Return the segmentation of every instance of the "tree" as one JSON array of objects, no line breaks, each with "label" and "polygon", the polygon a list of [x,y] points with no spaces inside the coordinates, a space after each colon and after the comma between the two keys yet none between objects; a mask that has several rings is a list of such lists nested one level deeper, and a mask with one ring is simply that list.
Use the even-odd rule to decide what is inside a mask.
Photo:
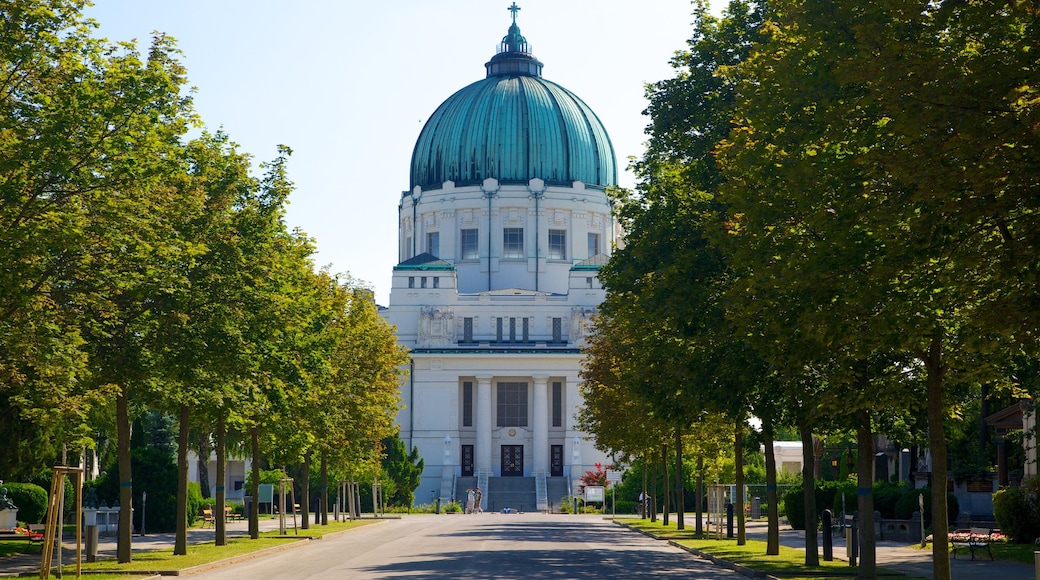
[{"label": "tree", "polygon": [[393,436],[395,437],[383,439],[381,443],[385,454],[382,460],[383,471],[394,484],[394,494],[387,498],[388,505],[410,507],[414,502],[414,490],[418,487],[424,467],[424,460],[419,456],[418,448],[413,447],[412,452],[407,451],[404,442],[398,435]]}]

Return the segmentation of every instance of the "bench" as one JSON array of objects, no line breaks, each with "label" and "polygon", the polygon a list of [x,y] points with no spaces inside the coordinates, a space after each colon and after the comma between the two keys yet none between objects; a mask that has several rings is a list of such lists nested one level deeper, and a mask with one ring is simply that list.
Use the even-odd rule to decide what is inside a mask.
[{"label": "bench", "polygon": [[965,536],[963,531],[953,533],[958,536],[957,540],[951,541],[951,552],[955,560],[958,549],[967,549],[971,556],[971,560],[976,560],[976,552],[986,551],[992,561],[994,559],[990,547],[990,539],[992,531],[990,528],[971,527],[968,532],[965,539],[961,541],[960,536]]},{"label": "bench", "polygon": [[0,540],[25,540],[32,544],[38,543],[42,544],[45,539],[44,530],[45,532],[45,524],[32,524],[28,526],[27,533],[8,531],[0,532]]},{"label": "bench", "polygon": [[202,517],[203,523],[202,527],[204,528],[208,525],[213,526],[215,521],[213,514],[212,509],[208,508],[204,508],[202,511]]}]

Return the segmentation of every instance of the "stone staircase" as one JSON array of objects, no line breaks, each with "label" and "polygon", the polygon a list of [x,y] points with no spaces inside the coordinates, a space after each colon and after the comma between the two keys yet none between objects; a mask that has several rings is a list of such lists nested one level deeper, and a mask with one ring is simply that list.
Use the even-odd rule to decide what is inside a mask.
[{"label": "stone staircase", "polygon": [[537,511],[537,499],[535,477],[489,477],[487,490],[484,496],[486,511],[501,511],[506,508],[521,512],[528,512]]},{"label": "stone staircase", "polygon": [[549,512],[559,512],[560,508],[560,504],[564,497],[570,495],[570,485],[566,477],[550,477],[546,479],[546,489]]}]

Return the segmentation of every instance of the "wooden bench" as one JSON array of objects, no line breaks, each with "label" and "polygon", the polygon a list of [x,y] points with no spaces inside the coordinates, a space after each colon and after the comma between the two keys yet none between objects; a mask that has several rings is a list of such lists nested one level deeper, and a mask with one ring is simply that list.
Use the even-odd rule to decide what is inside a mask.
[{"label": "wooden bench", "polygon": [[45,524],[32,524],[28,526],[28,533],[21,533],[10,531],[0,532],[0,540],[27,540],[30,544],[38,543],[42,544],[45,539]]},{"label": "wooden bench", "polygon": [[215,522],[212,509],[210,508],[204,508],[202,511],[202,515],[203,523],[202,527],[204,528],[208,525],[213,526]]},{"label": "wooden bench", "polygon": [[986,551],[992,561],[994,559],[990,547],[990,539],[992,531],[990,528],[971,527],[969,531],[967,541],[957,541],[951,542],[952,546],[951,551],[955,560],[958,549],[967,549],[971,556],[971,560],[976,560],[976,552]]}]

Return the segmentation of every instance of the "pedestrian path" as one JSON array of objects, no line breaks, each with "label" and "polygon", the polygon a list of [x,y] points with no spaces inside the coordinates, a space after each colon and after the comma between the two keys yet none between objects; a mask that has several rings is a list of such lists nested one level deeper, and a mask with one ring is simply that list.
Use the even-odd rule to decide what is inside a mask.
[{"label": "pedestrian path", "polygon": [[[1032,565],[1015,562],[984,559],[977,559],[973,561],[966,556],[951,560],[951,575],[954,580],[1037,580],[1036,572]],[[877,541],[876,560],[878,567],[902,573],[912,577],[932,579],[932,554],[930,549],[917,549],[904,543],[888,541]],[[781,525],[780,536],[781,545],[805,550],[804,530],[794,530]],[[767,523],[757,521],[746,524],[747,538],[765,541],[767,538]],[[834,537],[834,548],[833,552],[835,559],[847,561],[845,554],[845,539]],[[817,545],[822,547],[822,536],[818,536]]]}]

